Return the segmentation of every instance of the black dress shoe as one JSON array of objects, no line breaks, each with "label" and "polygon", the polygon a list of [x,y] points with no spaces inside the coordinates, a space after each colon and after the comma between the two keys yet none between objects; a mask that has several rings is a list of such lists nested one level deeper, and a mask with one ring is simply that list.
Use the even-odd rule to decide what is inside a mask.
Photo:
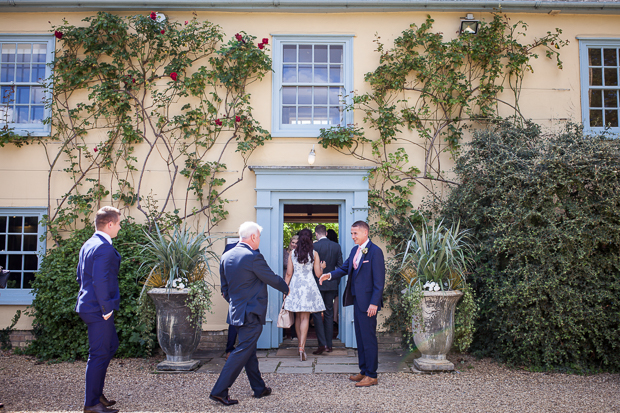
[{"label": "black dress shoe", "polygon": [[217,396],[213,395],[209,395],[210,399],[218,402],[221,403],[226,406],[235,405],[233,404],[238,404],[238,400],[230,399],[228,395],[224,398]]},{"label": "black dress shoe", "polygon": [[101,395],[99,399],[99,400],[105,407],[109,407],[114,405],[117,402],[114,400],[109,400],[104,396],[106,395]]},{"label": "black dress shoe", "polygon": [[313,354],[316,355],[320,355],[324,352],[327,351],[327,347],[325,346],[319,346],[317,350],[313,351],[312,355]]},{"label": "black dress shoe", "polygon": [[260,395],[254,395],[255,398],[260,398],[271,395],[272,393],[272,389],[269,387],[265,387],[265,388]]},{"label": "black dress shoe", "polygon": [[118,413],[119,411],[120,410],[113,409],[109,409],[102,404],[104,403],[98,403],[97,405],[91,406],[84,406],[84,413]]},{"label": "black dress shoe", "polygon": [[334,350],[333,349],[332,347],[327,347],[326,345],[325,350],[325,352],[330,353]]}]

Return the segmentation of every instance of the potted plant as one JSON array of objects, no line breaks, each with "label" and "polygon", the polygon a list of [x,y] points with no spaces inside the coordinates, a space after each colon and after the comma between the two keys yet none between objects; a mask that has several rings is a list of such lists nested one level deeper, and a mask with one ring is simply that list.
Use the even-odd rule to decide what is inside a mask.
[{"label": "potted plant", "polygon": [[414,229],[411,237],[407,244],[400,266],[399,272],[409,286],[403,291],[409,314],[412,320],[412,330],[414,343],[423,356],[414,360],[415,367],[422,371],[454,370],[454,365],[445,358],[453,343],[455,330],[455,307],[460,298],[465,295],[459,332],[463,342],[459,346],[462,351],[468,348],[473,334],[473,321],[477,312],[471,289],[466,285],[466,275],[472,259],[472,246],[468,230],[461,230],[459,223],[448,227],[442,222],[436,225],[424,223],[420,231]]},{"label": "potted plant", "polygon": [[157,333],[158,343],[166,354],[166,360],[158,365],[158,370],[194,370],[198,365],[198,361],[192,360],[191,356],[199,345],[202,331],[202,323],[205,312],[211,309],[211,287],[207,280],[206,276],[212,273],[210,265],[210,260],[218,260],[217,255],[209,249],[212,244],[209,236],[202,233],[195,234],[175,226],[171,233],[162,233],[157,226],[155,235],[145,233],[148,240],[142,251],[145,261],[141,264],[149,269],[142,292],[142,297],[146,291],[156,307]]}]

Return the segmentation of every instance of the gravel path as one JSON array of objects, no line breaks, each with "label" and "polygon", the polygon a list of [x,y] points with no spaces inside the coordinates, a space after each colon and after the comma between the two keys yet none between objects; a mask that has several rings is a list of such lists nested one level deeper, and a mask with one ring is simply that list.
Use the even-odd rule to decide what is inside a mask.
[{"label": "gravel path", "polygon": [[[379,375],[379,385],[369,388],[355,388],[346,374],[263,374],[267,385],[273,388],[273,395],[259,400],[254,400],[246,377],[242,374],[230,391],[231,397],[239,399],[239,405],[225,407],[208,400],[208,394],[218,376],[214,374],[152,374],[159,359],[114,359],[109,367],[106,385],[106,395],[118,401],[117,407],[123,412],[393,412],[435,411],[444,412],[620,412],[620,374],[601,374],[589,376],[537,373],[512,370],[487,360],[478,361],[466,356],[464,362],[458,363],[461,372],[429,375],[418,375],[410,373],[387,373]],[[85,362],[40,364],[30,357],[0,354],[0,399],[8,412],[82,412]]]}]

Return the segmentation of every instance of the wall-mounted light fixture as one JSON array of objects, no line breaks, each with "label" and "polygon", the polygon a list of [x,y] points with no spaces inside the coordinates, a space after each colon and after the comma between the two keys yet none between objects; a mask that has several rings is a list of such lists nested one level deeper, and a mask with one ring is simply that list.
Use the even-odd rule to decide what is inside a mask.
[{"label": "wall-mounted light fixture", "polygon": [[314,147],[314,144],[308,156],[308,163],[311,165],[313,165],[315,161],[316,155]]},{"label": "wall-mounted light fixture", "polygon": [[479,21],[474,19],[473,14],[467,14],[466,18],[461,18],[460,29],[459,34],[470,34],[474,35],[477,34],[479,26]]}]

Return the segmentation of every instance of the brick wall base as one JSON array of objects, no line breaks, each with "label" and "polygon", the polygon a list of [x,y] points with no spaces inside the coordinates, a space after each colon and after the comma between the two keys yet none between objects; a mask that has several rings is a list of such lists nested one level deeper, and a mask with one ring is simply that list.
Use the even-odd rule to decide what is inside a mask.
[{"label": "brick wall base", "polygon": [[11,343],[14,348],[25,348],[30,342],[34,340],[34,337],[31,330],[16,330],[11,332],[10,337]]}]

